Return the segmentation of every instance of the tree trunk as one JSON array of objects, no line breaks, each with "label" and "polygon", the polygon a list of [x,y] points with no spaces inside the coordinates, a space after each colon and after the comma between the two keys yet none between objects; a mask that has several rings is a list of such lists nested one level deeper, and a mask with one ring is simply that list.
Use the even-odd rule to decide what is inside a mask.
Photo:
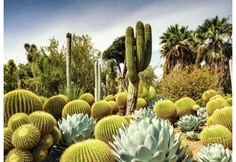
[{"label": "tree trunk", "polygon": [[126,111],[126,115],[130,115],[135,111],[136,107],[137,100],[138,96],[139,80],[139,78],[137,81],[133,83],[130,80],[129,82],[128,93],[127,104]]}]

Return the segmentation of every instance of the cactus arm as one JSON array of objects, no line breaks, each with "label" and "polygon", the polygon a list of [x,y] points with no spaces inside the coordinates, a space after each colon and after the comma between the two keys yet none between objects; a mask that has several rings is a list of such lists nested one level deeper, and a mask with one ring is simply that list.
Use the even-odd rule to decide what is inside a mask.
[{"label": "cactus arm", "polygon": [[136,67],[135,51],[134,48],[134,32],[133,28],[129,26],[126,30],[126,38],[125,42],[126,46],[126,60],[128,72],[128,76],[131,82],[136,82],[137,78],[138,80],[138,75]]},{"label": "cactus arm", "polygon": [[145,32],[145,60],[144,65],[142,71],[146,69],[149,65],[151,60],[152,52],[152,32],[150,24],[146,24],[144,28]]},{"label": "cactus arm", "polygon": [[137,56],[136,54],[137,59],[136,61],[137,71],[139,72],[143,70],[143,68],[145,60],[145,50],[144,46],[145,48],[144,32],[144,26],[142,22],[140,21],[139,20],[136,24],[136,47],[137,51],[136,52]]},{"label": "cactus arm", "polygon": [[95,101],[99,100],[98,99],[98,95],[97,91],[98,83],[97,81],[98,79],[97,75],[98,71],[98,63],[96,60],[94,64],[95,78],[95,84],[94,93]]},{"label": "cactus arm", "polygon": [[67,91],[70,95],[71,91],[71,35],[72,34],[68,33],[66,35],[66,40],[67,44],[65,45],[67,45],[66,58],[66,67],[67,83]]}]

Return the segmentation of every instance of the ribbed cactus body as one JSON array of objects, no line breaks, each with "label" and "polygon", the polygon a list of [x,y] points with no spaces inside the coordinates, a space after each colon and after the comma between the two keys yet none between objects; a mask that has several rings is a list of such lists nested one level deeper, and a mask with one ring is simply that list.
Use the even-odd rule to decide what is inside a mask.
[{"label": "ribbed cactus body", "polygon": [[212,100],[208,102],[207,101],[206,108],[206,109],[208,116],[211,116],[216,109],[220,109],[226,106],[228,106],[228,102],[223,98],[217,98],[213,100]]},{"label": "ribbed cactus body", "polygon": [[33,149],[32,149],[31,153],[32,151],[33,158],[35,162],[41,162],[47,157],[48,153],[48,149],[44,147],[41,145],[38,146]]},{"label": "ribbed cactus body", "polygon": [[42,136],[38,144],[38,146],[40,146],[44,148],[49,149],[53,144],[54,139],[53,138],[51,134],[46,134]]},{"label": "ribbed cactus body", "polygon": [[112,114],[112,108],[110,104],[107,101],[101,100],[96,102],[92,105],[91,109],[92,117],[93,115],[94,119],[98,121],[99,120],[104,117]]},{"label": "ribbed cactus body", "polygon": [[218,92],[212,89],[210,89],[206,91],[202,94],[202,98],[205,103],[207,103],[210,99],[212,97],[218,94]]},{"label": "ribbed cactus body", "polygon": [[113,135],[117,134],[118,129],[122,127],[122,123],[125,123],[123,124],[128,125],[128,122],[122,117],[118,115],[113,115],[103,118],[96,124],[94,132],[95,138],[97,139],[105,142],[108,143],[108,141],[113,141]]},{"label": "ribbed cactus body", "polygon": [[26,150],[22,150],[17,148],[15,148],[11,150],[6,156],[5,162],[33,162],[33,156],[30,151]]},{"label": "ribbed cactus body", "polygon": [[4,153],[10,151],[13,147],[14,149],[13,143],[12,145],[12,140],[13,130],[9,129],[11,128],[5,127],[4,130]]},{"label": "ribbed cactus body", "polygon": [[202,143],[206,146],[211,143],[216,143],[221,144],[226,148],[232,149],[232,134],[229,129],[222,125],[212,125],[208,127],[205,127],[202,131],[200,135],[200,139]]},{"label": "ribbed cactus body", "polygon": [[192,108],[195,104],[196,106],[196,103],[192,98],[188,97],[184,97],[180,99],[175,102],[175,104],[177,112],[177,116],[181,117],[182,116],[191,114]]},{"label": "ribbed cactus body", "polygon": [[177,113],[175,105],[171,100],[162,100],[164,101],[160,101],[156,103],[153,109],[153,110],[157,116],[158,116],[163,119],[169,120],[172,124],[173,123],[176,121],[176,115]]},{"label": "ribbed cactus body", "polygon": [[105,97],[104,100],[107,101],[115,101],[115,99],[113,95],[109,95]]},{"label": "ribbed cactus body", "polygon": [[39,143],[41,136],[41,134],[37,127],[32,124],[26,124],[21,126],[15,130],[12,136],[12,143],[14,147],[24,150],[27,150],[33,148]]},{"label": "ribbed cactus body", "polygon": [[36,111],[34,112],[29,115],[29,119],[30,123],[37,127],[39,130],[42,136],[43,135],[48,134],[52,132],[53,128],[56,124],[56,121],[54,117],[49,113],[42,111]]},{"label": "ribbed cactus body", "polygon": [[137,99],[136,110],[139,110],[141,108],[146,108],[148,105],[147,101],[143,98],[139,98]]},{"label": "ribbed cactus body", "polygon": [[116,101],[110,100],[112,101],[108,101],[108,102],[111,106],[112,110],[112,114],[117,114],[118,110],[119,111]]},{"label": "ribbed cactus body", "polygon": [[55,96],[53,96],[49,98],[48,99],[44,104],[43,107],[43,111],[45,111],[53,115],[56,120],[59,120],[60,119],[62,114],[62,110],[64,107],[68,102],[65,98],[59,95]]},{"label": "ribbed cactus body", "polygon": [[207,122],[207,126],[213,125],[220,124],[224,126],[230,130],[231,132],[232,130],[232,125],[233,121],[232,112],[232,107],[227,106],[225,107],[224,108],[215,110],[213,114],[208,118]]},{"label": "ribbed cactus body", "polygon": [[53,139],[53,144],[57,144],[60,140],[61,139],[61,135],[60,131],[57,126],[54,126],[54,127],[51,133],[50,133]]},{"label": "ribbed cactus body", "polygon": [[111,151],[111,150],[108,145],[104,142],[99,140],[94,139],[90,139],[88,140],[84,140],[86,141],[76,143],[67,148],[63,153],[61,157],[60,162],[70,162],[68,161],[75,162],[80,162],[78,161],[85,162],[115,162],[115,160],[114,156]]},{"label": "ribbed cactus body", "polygon": [[17,113],[13,115],[9,118],[8,123],[9,124],[7,124],[10,129],[15,130],[20,126],[25,124],[29,124],[29,119],[27,114],[25,113]]},{"label": "ribbed cactus body", "polygon": [[23,112],[24,113],[29,114],[34,111],[41,110],[42,110],[43,105],[40,99],[37,95],[30,91],[21,89],[19,90],[14,90],[5,94],[4,97],[4,122],[7,123],[9,118],[14,114],[19,112]]},{"label": "ribbed cactus body", "polygon": [[229,106],[232,106],[232,97],[228,98],[226,100]]},{"label": "ribbed cactus body", "polygon": [[88,114],[90,117],[91,113],[91,109],[90,106],[86,101],[79,99],[77,100],[75,100],[71,101],[65,105],[62,111],[62,117],[64,117],[69,114],[71,115],[72,114],[77,114],[81,113]]},{"label": "ribbed cactus body", "polygon": [[86,101],[91,107],[95,101],[95,100],[94,96],[90,93],[86,93],[82,94],[79,98],[79,99]]}]

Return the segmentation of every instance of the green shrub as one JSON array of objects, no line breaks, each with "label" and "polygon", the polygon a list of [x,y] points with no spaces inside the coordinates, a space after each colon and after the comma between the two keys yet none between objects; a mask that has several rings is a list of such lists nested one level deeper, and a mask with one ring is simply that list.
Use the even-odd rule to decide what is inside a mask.
[{"label": "green shrub", "polygon": [[222,86],[218,86],[216,82],[221,75],[220,73],[217,73],[204,68],[196,68],[192,66],[188,67],[187,67],[183,70],[178,70],[173,73],[163,77],[163,78],[160,82],[160,88],[156,90],[160,93],[162,97],[169,99],[174,102],[183,97],[187,96],[191,98],[196,101],[198,105],[202,106],[204,104],[202,100],[202,94],[209,89],[214,89],[218,91],[220,91]]}]

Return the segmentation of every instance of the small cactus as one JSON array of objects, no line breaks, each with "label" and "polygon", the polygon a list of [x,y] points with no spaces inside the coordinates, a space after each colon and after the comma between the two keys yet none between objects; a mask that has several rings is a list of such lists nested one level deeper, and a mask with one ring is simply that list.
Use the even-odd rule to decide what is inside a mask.
[{"label": "small cactus", "polygon": [[198,140],[198,136],[197,132],[193,131],[190,131],[186,132],[186,138],[192,140],[196,140],[194,141]]},{"label": "small cactus", "polygon": [[111,103],[110,105],[107,101],[103,100],[101,100],[96,102],[92,105],[91,110],[92,116],[93,116],[96,121],[97,121],[103,118],[104,117],[112,114],[112,110]]},{"label": "small cactus", "polygon": [[200,123],[197,117],[192,115],[186,115],[182,117],[181,117],[179,121],[178,122],[178,128],[182,131],[191,131],[198,130],[200,125]]}]

